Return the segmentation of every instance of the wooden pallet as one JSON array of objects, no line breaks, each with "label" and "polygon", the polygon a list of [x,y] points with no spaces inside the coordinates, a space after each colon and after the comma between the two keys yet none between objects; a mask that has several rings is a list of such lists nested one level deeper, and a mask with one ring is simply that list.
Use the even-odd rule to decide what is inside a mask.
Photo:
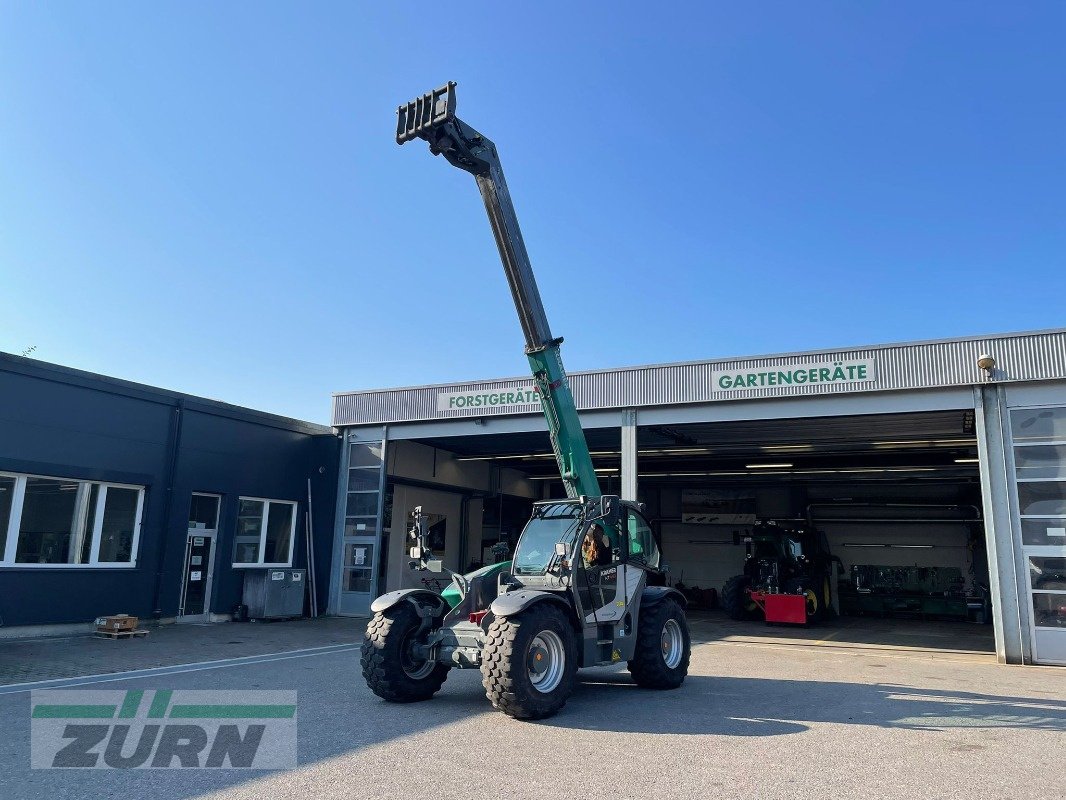
[{"label": "wooden pallet", "polygon": [[133,630],[116,630],[114,631],[100,630],[95,631],[94,635],[99,638],[112,639],[112,640],[119,639],[137,637],[146,637],[150,632],[146,629],[137,629]]}]

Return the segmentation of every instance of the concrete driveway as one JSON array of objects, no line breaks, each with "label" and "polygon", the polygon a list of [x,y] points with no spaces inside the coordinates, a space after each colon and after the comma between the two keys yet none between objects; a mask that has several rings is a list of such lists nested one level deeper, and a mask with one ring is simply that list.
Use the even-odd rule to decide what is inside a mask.
[{"label": "concrete driveway", "polygon": [[319,651],[266,655],[194,668],[171,668],[145,676],[109,676],[99,688],[297,689],[300,767],[281,773],[226,771],[61,771],[28,769],[28,693],[11,686],[0,698],[0,719],[8,735],[0,740],[4,798],[236,798],[529,797],[963,798],[1066,797],[1066,777],[1061,758],[1066,731],[1066,670],[998,666],[986,654],[931,654],[922,650],[816,646],[766,637],[722,636],[718,638],[695,646],[690,677],[681,690],[659,693],[636,689],[623,669],[584,671],[576,693],[558,717],[539,723],[516,722],[490,710],[477,673],[453,671],[438,698],[418,705],[388,705],[369,694],[360,678],[355,645],[334,644]]}]

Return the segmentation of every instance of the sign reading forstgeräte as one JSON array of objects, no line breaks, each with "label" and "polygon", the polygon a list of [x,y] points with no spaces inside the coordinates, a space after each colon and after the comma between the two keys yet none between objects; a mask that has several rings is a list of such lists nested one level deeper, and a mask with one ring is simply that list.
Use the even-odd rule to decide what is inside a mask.
[{"label": "sign reading forstger\u00e4te", "polygon": [[485,391],[443,392],[438,394],[437,403],[437,411],[448,411],[478,409],[534,409],[539,407],[539,394],[533,385],[505,388]]},{"label": "sign reading forstger\u00e4te", "polygon": [[823,384],[845,384],[869,382],[875,380],[875,362],[871,360],[836,360],[828,362],[774,365],[734,369],[717,369],[712,371],[712,380],[715,391],[747,390]]}]

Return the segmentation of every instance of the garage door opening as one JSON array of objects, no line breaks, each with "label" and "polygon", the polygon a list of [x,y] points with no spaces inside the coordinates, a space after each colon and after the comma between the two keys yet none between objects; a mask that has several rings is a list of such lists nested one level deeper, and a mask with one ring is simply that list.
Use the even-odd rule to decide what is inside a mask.
[{"label": "garage door opening", "polygon": [[[922,651],[994,653],[994,641],[977,444],[972,410],[637,427],[638,492],[662,544],[670,580],[690,597],[695,633],[706,639],[754,636]],[[748,553],[758,554],[758,532],[768,527],[816,533],[836,566],[829,607],[818,625],[808,628],[769,627],[755,614],[745,622],[731,619],[721,606],[728,581],[743,574]],[[487,461],[520,470],[543,487],[543,498],[563,494],[546,434],[524,433],[428,440],[424,443],[452,451],[459,460]],[[622,466],[619,429],[588,430],[589,445],[605,491],[618,491]]]}]

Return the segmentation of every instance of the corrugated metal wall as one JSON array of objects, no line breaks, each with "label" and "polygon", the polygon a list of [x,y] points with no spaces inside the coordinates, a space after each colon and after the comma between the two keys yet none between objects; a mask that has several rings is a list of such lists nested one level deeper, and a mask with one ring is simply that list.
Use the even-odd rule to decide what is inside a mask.
[{"label": "corrugated metal wall", "polygon": [[[570,379],[578,408],[584,410],[655,406],[767,397],[837,394],[871,391],[913,389],[979,384],[990,380],[976,364],[979,354],[990,353],[996,358],[995,382],[1026,381],[1066,378],[1066,329],[1046,332],[831,351],[818,351],[754,358],[639,367],[571,374]],[[485,393],[531,386],[530,379],[506,380],[336,394],[333,400],[333,424],[338,427],[373,423],[506,415],[529,412],[525,409],[483,407],[437,411],[437,395],[448,392]],[[712,382],[713,371],[746,371],[765,367],[774,369],[825,362],[866,360],[876,362],[874,380],[862,383],[821,383],[726,390],[717,389]]]}]

